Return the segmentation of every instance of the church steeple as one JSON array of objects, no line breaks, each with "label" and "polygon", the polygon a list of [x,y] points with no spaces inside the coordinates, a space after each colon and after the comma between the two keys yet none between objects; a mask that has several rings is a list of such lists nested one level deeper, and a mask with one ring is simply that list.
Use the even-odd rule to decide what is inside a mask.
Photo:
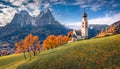
[{"label": "church steeple", "polygon": [[82,38],[84,39],[88,38],[88,23],[87,18],[87,14],[84,8],[84,11],[82,15],[82,21],[81,30]]}]

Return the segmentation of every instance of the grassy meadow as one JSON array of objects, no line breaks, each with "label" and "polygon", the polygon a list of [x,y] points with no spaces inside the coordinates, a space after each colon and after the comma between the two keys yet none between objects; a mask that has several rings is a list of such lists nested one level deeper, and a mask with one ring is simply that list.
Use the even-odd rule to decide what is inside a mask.
[{"label": "grassy meadow", "polygon": [[57,48],[49,50],[43,51],[38,55],[34,57],[32,57],[31,61],[30,59],[26,61],[25,61],[23,57],[23,54],[13,55],[6,56],[2,57],[0,57],[0,69],[17,69],[15,68],[20,69],[120,69],[120,33],[119,35],[109,36],[111,37],[97,38],[91,39],[79,41],[74,42],[70,43],[68,43]]},{"label": "grassy meadow", "polygon": [[22,54],[17,54],[15,55],[11,55],[0,57],[0,69],[11,69],[9,68],[13,69],[11,68],[16,68],[20,62],[24,62],[23,58],[24,60],[24,58]]}]

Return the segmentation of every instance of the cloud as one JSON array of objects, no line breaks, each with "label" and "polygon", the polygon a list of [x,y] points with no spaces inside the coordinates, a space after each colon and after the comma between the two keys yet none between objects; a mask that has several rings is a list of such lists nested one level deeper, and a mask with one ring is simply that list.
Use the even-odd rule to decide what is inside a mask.
[{"label": "cloud", "polygon": [[91,6],[89,5],[82,5],[79,7],[83,8],[87,8]]},{"label": "cloud", "polygon": [[[35,15],[38,15],[38,13],[36,14],[36,10],[38,12],[38,11],[40,7],[40,0],[33,0],[35,1],[31,0],[9,0],[5,1],[8,2],[15,6],[18,6],[16,9],[19,11],[23,10],[30,11],[30,14],[34,16]],[[40,12],[40,11],[39,10],[39,12]]]},{"label": "cloud", "polygon": [[0,26],[4,26],[5,25],[11,21],[15,13],[17,12],[16,9],[15,9],[11,7],[6,7],[8,8],[5,8],[1,10],[3,13],[0,13]]},{"label": "cloud", "polygon": [[[64,5],[77,5],[81,7],[79,8],[88,8],[92,10],[93,11],[97,11],[101,9],[102,7],[113,8],[113,7],[115,8],[119,6],[120,1],[116,0],[104,1],[106,0],[94,0],[96,1],[92,0],[0,0],[0,16],[1,14],[0,19],[0,23],[4,25],[10,22],[13,17],[14,14],[22,10],[24,10],[28,11],[30,15],[35,16],[37,16],[40,12],[41,11],[40,8],[43,7],[44,7],[44,9],[49,7],[49,8],[53,5],[61,4]],[[98,21],[103,18],[100,17],[95,19],[97,20],[96,21],[100,22]],[[108,17],[106,17],[106,19],[111,19]],[[94,20],[89,21],[91,22]],[[5,9],[3,10],[1,9]],[[11,15],[11,19],[10,17]],[[6,9],[6,12],[5,10]],[[11,12],[8,12],[9,11]]]},{"label": "cloud", "polygon": [[115,7],[120,6],[120,4],[113,4],[112,7]]},{"label": "cloud", "polygon": [[13,18],[15,14],[16,13],[22,11],[20,10],[25,10],[29,12],[29,14],[33,16],[37,16],[40,12],[40,8],[39,10],[40,6],[41,3],[40,0],[35,0],[30,2],[29,0],[8,0],[4,1],[0,1],[1,2],[0,5],[0,9],[1,7],[0,12],[0,26],[3,26],[7,24],[8,23],[10,23]]},{"label": "cloud", "polygon": [[108,16],[100,17],[88,20],[89,24],[108,24],[109,25],[119,20],[120,20],[120,13],[117,13],[112,16],[106,15]]},{"label": "cloud", "polygon": [[62,24],[65,26],[71,29],[74,29],[79,30],[81,26],[81,22],[73,22],[75,23],[70,23]]},{"label": "cloud", "polygon": [[[114,23],[115,22],[120,20],[120,13],[117,13],[112,16],[110,15],[105,15],[104,17],[100,17],[91,19],[88,19],[88,24],[102,24],[100,25],[105,24],[110,25]],[[79,30],[81,25],[81,22],[75,22],[73,23],[66,23],[64,24],[65,26],[70,28],[73,29]]]},{"label": "cloud", "polygon": [[100,8],[102,5],[103,4],[97,5],[95,5],[95,4],[89,8],[92,10],[95,11],[102,9]]},{"label": "cloud", "polygon": [[120,4],[119,5],[120,1],[116,0],[112,0],[108,1],[104,0],[44,0],[46,1],[51,5],[61,4],[64,5],[79,5],[81,9],[82,8],[88,8],[93,11],[97,11],[102,9],[103,7],[108,8],[113,8],[114,6],[114,8],[119,6]]}]

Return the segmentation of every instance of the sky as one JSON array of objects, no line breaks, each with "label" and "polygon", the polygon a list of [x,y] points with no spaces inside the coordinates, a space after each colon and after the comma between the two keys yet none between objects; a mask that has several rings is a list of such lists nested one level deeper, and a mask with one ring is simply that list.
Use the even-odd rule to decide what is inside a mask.
[{"label": "sky", "polygon": [[91,24],[108,24],[108,25],[112,24],[112,23],[120,20],[120,0],[0,0],[0,26],[4,26],[9,23],[10,23],[13,18],[16,12],[17,13],[21,11],[21,10],[25,10],[29,12],[30,15],[35,17],[36,16],[40,14],[40,12],[47,8],[49,8],[51,11],[56,20],[60,22],[60,23],[70,27],[74,26],[73,27],[77,26],[81,24],[83,10],[85,9],[88,16],[87,19],[88,17],[88,23]]}]

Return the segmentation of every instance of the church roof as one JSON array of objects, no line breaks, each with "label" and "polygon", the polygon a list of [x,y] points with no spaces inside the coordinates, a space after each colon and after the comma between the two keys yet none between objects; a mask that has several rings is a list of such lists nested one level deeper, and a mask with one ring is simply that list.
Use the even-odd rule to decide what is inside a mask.
[{"label": "church roof", "polygon": [[74,34],[71,34],[71,37],[77,38],[78,37]]},{"label": "church roof", "polygon": [[74,29],[75,33],[73,33],[72,32],[71,37],[77,38],[77,36],[81,36],[81,31],[79,30],[75,30]]},{"label": "church roof", "polygon": [[75,31],[77,35],[81,35],[81,31],[77,30]]}]

